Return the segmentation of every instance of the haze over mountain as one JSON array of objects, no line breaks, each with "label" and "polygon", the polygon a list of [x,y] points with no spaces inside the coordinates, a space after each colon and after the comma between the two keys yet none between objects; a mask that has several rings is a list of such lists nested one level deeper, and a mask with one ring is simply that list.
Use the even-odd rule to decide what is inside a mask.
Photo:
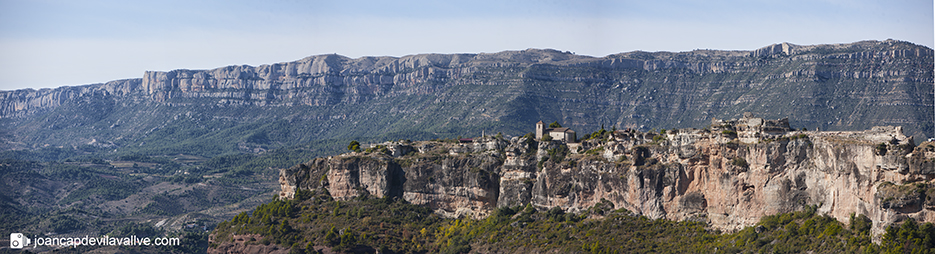
[{"label": "haze over mountain", "polygon": [[424,54],[399,57],[364,57],[353,59],[336,55],[311,56],[297,61],[257,66],[230,66],[209,70],[148,71],[140,78],[56,89],[0,91],[0,114],[5,135],[4,149],[26,149],[47,146],[71,146],[88,145],[153,153],[193,153],[209,156],[233,152],[255,152],[321,139],[419,139],[479,135],[483,130],[519,136],[530,131],[532,124],[540,120],[557,121],[579,131],[592,131],[603,125],[634,129],[704,127],[714,118],[731,118],[747,111],[768,119],[789,117],[792,127],[827,130],[864,130],[876,125],[899,125],[919,141],[933,136],[933,49],[902,41],[886,40],[844,44],[803,46],[784,43],[771,45],[753,51],[627,52],[599,58],[546,49],[474,54]]}]

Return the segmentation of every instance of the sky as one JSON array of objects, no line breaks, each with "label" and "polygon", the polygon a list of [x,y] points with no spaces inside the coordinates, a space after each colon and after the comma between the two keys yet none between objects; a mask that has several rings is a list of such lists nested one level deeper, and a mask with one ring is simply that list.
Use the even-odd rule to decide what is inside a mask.
[{"label": "sky", "polygon": [[307,0],[247,1],[234,0],[218,1],[69,1],[47,0],[18,1],[0,0],[0,91],[48,88],[98,83],[127,78],[141,78],[146,70],[168,71],[175,69],[211,69],[231,65],[258,65],[292,61],[313,55],[334,53],[354,58],[365,56],[401,56],[424,53],[474,53],[535,48],[549,48],[598,57],[637,50],[678,52],[700,49],[751,50],[781,42],[805,45],[893,39],[907,41],[932,48],[935,43],[935,0],[788,0],[699,1],[693,0],[659,1],[555,1],[551,0],[485,1],[327,1]]}]

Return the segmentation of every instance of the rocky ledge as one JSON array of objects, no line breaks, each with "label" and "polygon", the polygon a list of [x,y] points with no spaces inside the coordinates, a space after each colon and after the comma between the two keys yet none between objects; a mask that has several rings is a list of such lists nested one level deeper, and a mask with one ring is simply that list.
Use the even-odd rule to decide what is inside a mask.
[{"label": "rocky ledge", "polygon": [[336,199],[349,199],[360,196],[400,198],[415,204],[425,205],[445,216],[485,217],[498,207],[531,204],[542,209],[559,207],[568,212],[582,211],[606,199],[619,208],[652,218],[704,221],[714,228],[730,231],[753,225],[763,216],[817,207],[817,211],[847,223],[850,215],[864,214],[873,220],[873,233],[878,240],[887,225],[910,218],[935,223],[935,142],[924,142],[918,146],[897,127],[876,127],[868,131],[845,132],[796,131],[768,126],[773,123],[788,126],[788,122],[745,117],[734,121],[715,120],[707,129],[681,129],[649,133],[628,130],[606,131],[579,143],[536,140],[529,136],[508,138],[486,136],[469,141],[402,141],[371,145],[367,150],[317,159],[280,171],[281,198],[292,198],[297,189],[326,189]]}]

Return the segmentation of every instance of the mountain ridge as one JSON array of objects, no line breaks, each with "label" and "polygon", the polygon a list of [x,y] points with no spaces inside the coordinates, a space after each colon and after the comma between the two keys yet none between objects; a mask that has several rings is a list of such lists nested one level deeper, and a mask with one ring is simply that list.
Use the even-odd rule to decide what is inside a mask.
[{"label": "mountain ridge", "polygon": [[[157,128],[165,123],[148,123],[114,135],[85,138],[78,142],[41,135],[42,129],[67,130],[66,136],[87,136],[88,130],[78,125],[118,126],[135,118],[120,114],[138,105],[156,115],[182,115],[200,112],[204,120],[230,119],[238,124],[261,122],[273,118],[305,123],[320,131],[311,140],[324,137],[353,138],[373,136],[427,139],[493,130],[521,136],[526,124],[543,119],[558,120],[578,129],[594,129],[603,124],[642,129],[703,126],[716,117],[723,118],[749,111],[768,118],[790,117],[796,126],[834,130],[868,129],[874,125],[905,125],[907,134],[923,139],[933,136],[932,49],[906,42],[889,40],[801,46],[784,42],[749,51],[698,50],[683,52],[628,52],[599,57],[583,56],[551,49],[533,49],[471,54],[421,54],[398,57],[370,57],[350,58],[334,54],[311,56],[295,61],[256,66],[234,65],[207,70],[146,71],[142,78],[117,80],[98,84],[51,89],[0,91],[0,117],[13,132],[14,140],[27,145],[6,145],[22,150],[44,144],[77,146],[94,141],[126,146],[129,139],[139,145],[143,138],[132,133]],[[49,118],[65,104],[102,111],[97,118]],[[290,136],[271,143],[290,143],[302,130],[292,130]],[[238,111],[220,115],[213,111],[220,107]],[[295,112],[257,113],[290,107]],[[25,129],[24,125],[41,126],[39,132]],[[44,124],[30,120],[44,116]],[[369,131],[359,131],[362,124]]]},{"label": "mountain ridge", "polygon": [[[0,92],[6,94],[5,98],[11,98],[10,93],[48,92],[58,90],[78,89],[82,92],[101,90],[119,94],[128,94],[141,91],[151,94],[158,88],[166,89],[165,85],[155,84],[162,75],[180,74],[182,79],[189,78],[190,73],[216,73],[223,70],[253,69],[260,74],[256,77],[239,76],[238,78],[256,78],[271,79],[277,77],[269,71],[283,66],[303,64],[315,73],[307,72],[301,74],[319,74],[328,72],[335,61],[355,61],[357,65],[366,64],[377,72],[382,72],[392,67],[398,70],[400,65],[410,68],[421,67],[447,67],[434,64],[442,59],[450,59],[449,69],[465,62],[465,57],[476,58],[477,62],[487,61],[491,58],[498,60],[525,60],[520,63],[533,63],[527,54],[522,58],[512,57],[521,53],[528,53],[540,57],[547,52],[549,57],[535,62],[538,63],[555,63],[568,62],[569,55],[578,60],[610,60],[610,63],[600,62],[611,65],[620,64],[619,59],[645,57],[648,53],[653,59],[660,56],[669,60],[675,55],[699,55],[708,56],[713,55],[739,57],[745,56],[756,57],[767,57],[811,50],[824,47],[838,48],[843,47],[869,47],[881,43],[887,44],[908,43],[899,41],[889,40],[883,42],[869,40],[850,43],[807,45],[803,46],[785,42],[774,44],[753,50],[721,50],[699,49],[681,52],[657,51],[658,52],[634,51],[612,54],[602,57],[576,55],[568,51],[563,52],[558,50],[530,48],[525,50],[508,50],[495,53],[469,53],[443,54],[431,53],[408,55],[399,57],[387,56],[365,56],[357,58],[351,58],[336,54],[314,55],[290,62],[282,62],[255,66],[245,65],[231,65],[210,69],[177,69],[169,71],[145,71],[143,77],[113,80],[103,83],[36,89],[28,88]],[[24,110],[23,107],[9,106],[9,101],[5,101],[1,117],[10,117],[12,112]],[[920,58],[924,53],[917,47],[914,52],[903,50],[891,52],[893,55],[914,54]],[[643,65],[644,69],[651,70],[661,67],[653,64]],[[350,73],[365,71],[361,69],[343,70]],[[872,57],[865,54],[857,54],[856,57]],[[691,68],[695,71],[702,71],[707,68]],[[553,61],[556,54],[564,57],[558,57],[559,61]],[[179,88],[185,91],[191,87],[168,87]],[[716,72],[717,68],[708,69]],[[387,63],[400,61],[404,63]],[[379,69],[373,66],[379,64]],[[933,50],[922,46],[929,51]],[[52,105],[39,105],[47,107]]]}]

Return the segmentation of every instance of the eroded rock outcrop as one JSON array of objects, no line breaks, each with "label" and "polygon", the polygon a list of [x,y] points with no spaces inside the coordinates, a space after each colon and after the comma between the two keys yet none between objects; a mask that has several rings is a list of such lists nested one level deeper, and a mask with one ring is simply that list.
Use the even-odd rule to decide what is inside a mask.
[{"label": "eroded rock outcrop", "polygon": [[[879,236],[888,224],[908,218],[935,223],[935,163],[935,143],[927,142],[915,147],[912,138],[904,136],[899,127],[878,127],[866,131],[846,132],[792,131],[758,135],[759,139],[739,138],[737,133],[724,130],[678,129],[659,134],[617,130],[602,140],[587,140],[581,143],[539,142],[518,136],[509,140],[485,137],[466,143],[426,141],[409,143],[392,142],[371,148],[373,152],[351,153],[319,159],[280,171],[281,198],[291,198],[296,189],[327,189],[336,199],[348,199],[363,195],[379,197],[389,196],[428,206],[442,215],[484,217],[498,207],[532,204],[543,209],[558,207],[571,212],[584,210],[604,200],[647,217],[703,221],[718,229],[734,230],[755,224],[762,216],[794,211],[813,206],[820,212],[847,223],[850,214],[865,214],[874,221],[873,233]],[[387,150],[379,152],[384,146],[411,147],[414,152],[395,156]],[[729,123],[753,121],[746,118]],[[742,132],[758,129],[749,127]]]}]

